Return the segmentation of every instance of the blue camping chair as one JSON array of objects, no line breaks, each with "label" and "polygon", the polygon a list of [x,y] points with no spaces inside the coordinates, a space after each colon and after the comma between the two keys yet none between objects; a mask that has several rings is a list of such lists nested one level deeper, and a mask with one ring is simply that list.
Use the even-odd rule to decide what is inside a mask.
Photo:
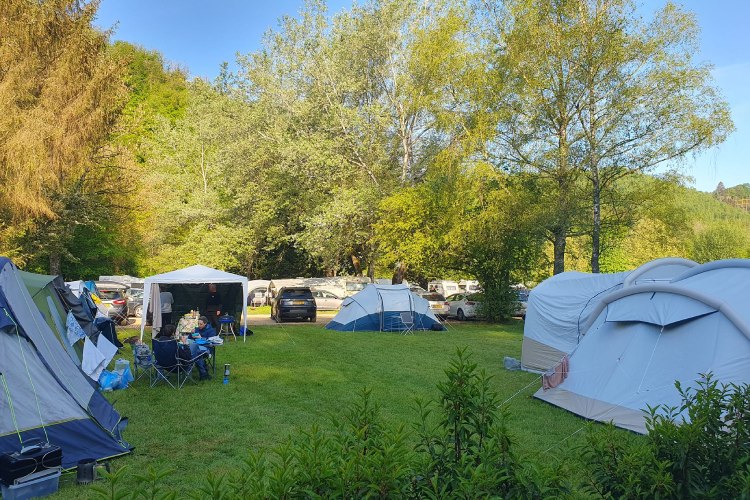
[{"label": "blue camping chair", "polygon": [[[204,356],[205,352],[200,354],[194,358],[188,359],[181,358],[179,355],[179,346],[176,339],[163,340],[155,339],[152,342],[152,349],[155,360],[153,365],[154,375],[150,386],[153,387],[160,382],[164,382],[173,388],[181,389],[187,381],[195,382],[193,371],[196,361]],[[171,374],[176,376],[176,384],[173,384],[170,378]]]}]

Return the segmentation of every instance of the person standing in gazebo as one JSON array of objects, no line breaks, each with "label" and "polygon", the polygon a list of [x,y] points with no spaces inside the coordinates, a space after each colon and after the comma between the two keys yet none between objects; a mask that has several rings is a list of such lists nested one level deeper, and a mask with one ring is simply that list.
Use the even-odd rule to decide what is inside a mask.
[{"label": "person standing in gazebo", "polygon": [[205,309],[207,317],[214,328],[217,328],[218,324],[218,318],[221,314],[223,305],[221,295],[218,293],[216,284],[209,284],[208,286],[209,294],[206,301],[206,305]]}]

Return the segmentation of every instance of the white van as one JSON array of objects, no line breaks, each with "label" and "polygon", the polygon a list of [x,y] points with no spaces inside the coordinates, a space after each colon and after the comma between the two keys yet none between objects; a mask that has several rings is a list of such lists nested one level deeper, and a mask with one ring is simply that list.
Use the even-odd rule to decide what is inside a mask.
[{"label": "white van", "polygon": [[427,291],[439,293],[445,297],[459,293],[460,290],[457,282],[448,280],[435,280],[428,283]]}]

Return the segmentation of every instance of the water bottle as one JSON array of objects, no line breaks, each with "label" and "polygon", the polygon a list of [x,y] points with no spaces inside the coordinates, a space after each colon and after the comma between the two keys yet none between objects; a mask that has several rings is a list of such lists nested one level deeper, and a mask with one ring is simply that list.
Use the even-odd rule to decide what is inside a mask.
[{"label": "water bottle", "polygon": [[229,382],[230,368],[230,364],[225,364],[224,367],[224,373],[223,384],[228,384]]}]

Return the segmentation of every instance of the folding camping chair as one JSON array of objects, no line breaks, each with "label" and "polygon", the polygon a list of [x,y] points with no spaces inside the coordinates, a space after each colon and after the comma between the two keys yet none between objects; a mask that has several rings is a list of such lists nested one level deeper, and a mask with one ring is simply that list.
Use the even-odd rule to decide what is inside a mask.
[{"label": "folding camping chair", "polygon": [[413,312],[409,311],[405,311],[400,313],[400,320],[403,326],[401,331],[402,335],[413,334],[414,332],[414,316]]},{"label": "folding camping chair", "polygon": [[[205,353],[200,354],[194,358],[188,359],[181,358],[179,355],[179,346],[177,340],[164,340],[154,339],[152,343],[152,348],[155,359],[153,366],[154,372],[154,376],[151,383],[151,388],[161,381],[167,383],[170,387],[178,389],[183,387],[188,380],[194,382],[193,370],[197,360],[205,355]],[[176,374],[176,384],[173,384],[169,377]]]},{"label": "folding camping chair", "polygon": [[134,370],[134,380],[136,381],[145,375],[148,375],[149,380],[149,384],[151,384],[154,361],[154,357],[149,347],[145,344],[132,344],[134,363],[133,362]]}]

